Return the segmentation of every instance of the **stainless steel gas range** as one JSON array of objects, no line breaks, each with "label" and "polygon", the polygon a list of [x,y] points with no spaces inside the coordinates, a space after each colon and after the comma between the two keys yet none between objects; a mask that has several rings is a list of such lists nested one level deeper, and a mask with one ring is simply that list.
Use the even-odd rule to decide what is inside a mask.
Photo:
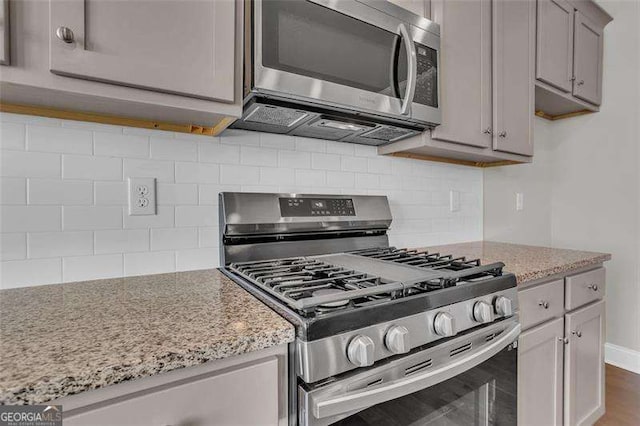
[{"label": "stainless steel gas range", "polygon": [[477,260],[423,251],[389,247],[387,235],[392,219],[387,198],[382,196],[220,193],[221,263],[226,274],[294,324],[296,328],[296,340],[290,347],[290,419],[292,424],[309,425],[349,424],[358,425],[515,425],[517,416],[517,340],[520,330],[515,276],[504,272],[502,263],[483,265]]}]

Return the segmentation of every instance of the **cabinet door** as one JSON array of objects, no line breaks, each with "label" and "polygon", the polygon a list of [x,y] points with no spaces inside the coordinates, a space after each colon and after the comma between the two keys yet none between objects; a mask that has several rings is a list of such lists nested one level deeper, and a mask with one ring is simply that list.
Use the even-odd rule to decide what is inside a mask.
[{"label": "cabinet door", "polygon": [[544,425],[549,426],[562,425],[563,419],[563,352],[564,348],[563,337],[563,318],[559,318],[522,333],[519,339],[518,358],[518,425],[525,426],[529,425],[534,426]]},{"label": "cabinet door", "polygon": [[80,78],[94,80],[199,98],[233,102],[234,76],[234,41],[235,1],[197,0],[138,0],[116,1],[92,0],[50,0],[50,69],[53,73]]},{"label": "cabinet door", "polygon": [[209,426],[244,425],[278,425],[278,360],[274,357],[263,361],[219,374],[188,382],[171,385],[160,386],[158,390],[126,397],[116,398],[114,403],[98,404],[98,407],[64,419],[65,426],[96,426],[127,425],[146,426],[169,425]]},{"label": "cabinet door", "polygon": [[569,341],[565,353],[565,387],[564,391],[565,405],[564,420],[566,425],[592,425],[604,412],[604,359],[605,319],[605,302],[601,301],[570,313],[565,316],[565,334]]},{"label": "cabinet door", "polygon": [[433,129],[432,134],[433,139],[481,147],[491,146],[492,120],[491,39],[491,0],[432,0],[432,18],[441,25],[440,87],[443,94],[441,102],[442,116],[442,124]]},{"label": "cabinet door", "polygon": [[528,0],[493,0],[493,64],[494,96],[493,109],[494,131],[493,146],[495,150],[524,155],[533,156],[534,81],[535,41],[535,2]]},{"label": "cabinet door", "polygon": [[10,48],[10,33],[9,22],[10,18],[9,13],[9,0],[0,0],[0,65],[9,65],[10,61],[10,54],[9,56]]},{"label": "cabinet door", "polygon": [[574,68],[573,94],[578,98],[597,105],[601,105],[602,89],[603,34],[601,29],[590,21],[580,12],[576,11],[575,16]]},{"label": "cabinet door", "polygon": [[556,87],[565,92],[571,92],[572,88],[573,66],[574,7],[565,0],[537,0],[537,39],[536,62],[536,78]]}]

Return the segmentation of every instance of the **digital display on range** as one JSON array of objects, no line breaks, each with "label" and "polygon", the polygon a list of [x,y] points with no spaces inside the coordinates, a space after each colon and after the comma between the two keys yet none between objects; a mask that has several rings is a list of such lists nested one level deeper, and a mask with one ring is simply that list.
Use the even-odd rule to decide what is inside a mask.
[{"label": "digital display on range", "polygon": [[314,198],[279,198],[281,214],[282,217],[305,217],[328,216],[355,216],[355,211],[354,204],[352,199],[336,199]]}]

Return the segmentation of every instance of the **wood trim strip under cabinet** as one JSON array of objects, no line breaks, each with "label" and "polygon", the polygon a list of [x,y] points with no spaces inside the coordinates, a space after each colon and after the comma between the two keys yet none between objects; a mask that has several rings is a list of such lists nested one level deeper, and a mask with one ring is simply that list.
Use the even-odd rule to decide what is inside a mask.
[{"label": "wood trim strip under cabinet", "polygon": [[236,120],[232,117],[223,117],[214,127],[206,126],[200,126],[192,124],[181,124],[161,122],[123,117],[106,115],[95,113],[63,110],[59,109],[36,106],[11,104],[7,103],[0,103],[0,112],[31,115],[45,117],[98,123],[159,130],[211,136],[217,136]]}]

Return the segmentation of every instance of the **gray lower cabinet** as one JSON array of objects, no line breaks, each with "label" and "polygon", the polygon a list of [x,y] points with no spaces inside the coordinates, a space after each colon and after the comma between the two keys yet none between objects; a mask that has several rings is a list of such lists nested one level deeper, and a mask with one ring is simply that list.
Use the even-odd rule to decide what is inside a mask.
[{"label": "gray lower cabinet", "polygon": [[522,333],[519,340],[519,366],[518,373],[519,379],[518,398],[519,402],[518,413],[518,424],[522,426],[559,426],[563,424],[563,382],[564,322],[563,318],[558,318]]},{"label": "gray lower cabinet", "polygon": [[518,390],[518,424],[535,426],[544,425],[591,425],[604,414],[604,377],[605,307],[604,295],[605,281],[605,270],[601,267],[550,281],[529,286],[519,291],[519,300],[521,323],[524,330],[519,339]]},{"label": "gray lower cabinet", "polygon": [[64,424],[68,426],[103,426],[120,425],[143,426],[173,425],[206,426],[252,426],[256,425],[275,426],[288,426],[287,355],[287,345],[225,359],[111,386],[60,399],[54,402],[62,405],[65,415]]},{"label": "gray lower cabinet", "polygon": [[604,373],[605,301],[600,301],[566,315],[565,332],[568,342],[565,352],[565,425],[590,425],[603,415],[605,410],[604,391]]},{"label": "gray lower cabinet", "polygon": [[442,124],[418,136],[380,147],[378,153],[420,157],[442,157],[476,163],[493,163],[503,161],[530,162],[533,154],[534,79],[535,47],[535,2],[524,0],[463,0],[459,1],[431,0],[431,18],[441,25],[440,79]]}]

